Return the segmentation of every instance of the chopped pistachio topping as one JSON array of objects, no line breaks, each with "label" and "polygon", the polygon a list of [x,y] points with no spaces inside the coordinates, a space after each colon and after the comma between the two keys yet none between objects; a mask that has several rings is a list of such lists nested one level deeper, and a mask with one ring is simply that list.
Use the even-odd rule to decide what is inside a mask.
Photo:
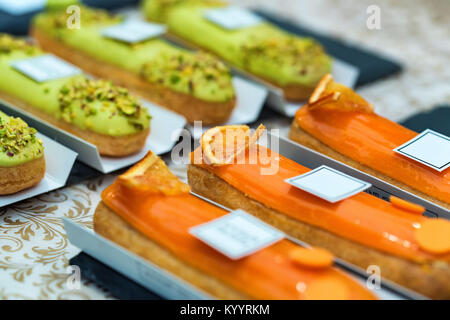
[{"label": "chopped pistachio topping", "polygon": [[[124,116],[130,119],[139,118],[142,112],[146,112],[146,109],[142,107],[141,102],[129,93],[127,89],[113,85],[112,82],[105,80],[93,80],[83,77],[71,79],[68,83],[61,87],[58,97],[63,119],[68,122],[72,122],[74,116],[72,108],[75,104],[79,105],[87,118],[98,113],[98,107],[97,103],[101,103],[101,108],[109,109],[114,116]],[[90,122],[88,118],[86,123]]]},{"label": "chopped pistachio topping", "polygon": [[146,79],[151,82],[170,87],[179,87],[183,92],[193,94],[197,85],[204,82],[213,81],[218,82],[221,87],[231,86],[231,74],[229,68],[224,64],[212,56],[202,52],[196,54],[192,54],[187,52],[181,52],[168,56],[161,56],[157,59],[154,59],[144,64],[141,70],[141,75]]},{"label": "chopped pistachio topping", "polygon": [[[108,11],[100,9],[94,9],[79,5],[81,8],[80,19],[81,17],[81,26],[86,26],[101,23],[111,23],[120,22],[124,19],[120,16],[111,14]],[[67,22],[70,16],[70,13],[68,13],[64,10],[55,10],[45,14],[45,23],[47,27],[60,29],[61,28],[67,28]]]},{"label": "chopped pistachio topping", "polygon": [[266,37],[250,39],[246,44],[242,45],[242,49],[244,53],[245,63],[247,66],[255,56],[263,57],[272,61],[280,65],[289,65],[301,75],[305,75],[307,72],[307,67],[316,61],[320,61],[320,57],[326,56],[322,47],[318,43],[311,39],[307,38],[300,38],[288,36],[281,36],[279,35],[275,37]]},{"label": "chopped pistachio topping", "polygon": [[[9,120],[0,117],[0,152],[4,152],[9,157],[13,157],[22,151],[28,144],[37,142],[42,145],[42,140],[37,139],[35,135],[37,131],[33,128],[29,127],[22,119],[10,117]],[[39,153],[41,152],[39,148]]]},{"label": "chopped pistachio topping", "polygon": [[13,51],[22,51],[29,55],[39,52],[38,48],[32,45],[21,39],[14,38],[9,35],[0,33],[0,55],[3,54],[8,54],[12,52]]}]

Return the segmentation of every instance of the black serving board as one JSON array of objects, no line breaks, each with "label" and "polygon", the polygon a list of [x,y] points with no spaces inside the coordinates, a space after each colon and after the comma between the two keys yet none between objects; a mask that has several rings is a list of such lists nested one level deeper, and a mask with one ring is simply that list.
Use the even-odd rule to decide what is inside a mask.
[{"label": "black serving board", "polygon": [[96,284],[110,292],[112,296],[124,300],[161,300],[163,298],[154,293],[121,274],[85,253],[82,252],[70,260],[70,265],[75,265],[79,267],[81,271],[81,276],[96,283]]},{"label": "black serving board", "polygon": [[422,112],[414,115],[401,122],[401,124],[408,128],[417,132],[421,132],[427,129],[431,129],[447,136],[450,136],[450,105],[443,105],[435,108],[430,111],[426,112]]},{"label": "black serving board", "polygon": [[287,31],[300,36],[304,36],[313,38],[319,41],[324,47],[329,54],[358,68],[360,72],[356,86],[361,86],[400,72],[403,68],[401,64],[376,52],[363,48],[358,45],[353,45],[343,41],[320,33],[309,29],[296,23],[295,24],[271,13],[265,11],[255,10],[256,13],[272,23]]}]

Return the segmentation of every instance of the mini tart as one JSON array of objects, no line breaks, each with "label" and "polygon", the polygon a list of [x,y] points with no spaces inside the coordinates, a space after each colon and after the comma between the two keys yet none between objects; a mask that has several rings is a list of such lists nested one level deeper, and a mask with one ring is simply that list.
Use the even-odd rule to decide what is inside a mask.
[{"label": "mini tart", "polygon": [[190,228],[227,214],[227,212],[190,194],[189,187],[181,182],[168,170],[163,161],[150,152],[147,157],[119,178],[102,192],[102,200],[96,210],[94,217],[94,228],[96,232],[144,258],[194,286],[214,298],[227,299],[375,299],[374,295],[347,275],[331,266],[331,261],[324,261],[318,252],[298,254],[299,247],[288,240],[284,240],[239,260],[231,260],[202,242],[189,233]]},{"label": "mini tart", "polygon": [[[10,66],[11,61],[44,54],[39,49],[7,35],[0,35],[0,98],[36,116],[97,146],[100,154],[107,156],[124,156],[132,154],[142,149],[149,133],[150,116],[139,100],[129,93],[126,89],[112,85],[109,81],[99,80],[91,80],[84,76],[80,75],[38,83],[17,71]],[[24,92],[22,88],[28,88]]]},{"label": "mini tart", "polygon": [[217,1],[174,1],[150,0],[144,2],[144,12],[149,20],[164,22],[168,25],[171,35],[174,39],[194,48],[200,48],[213,53],[239,69],[246,71],[266,82],[281,89],[286,99],[294,101],[298,101],[307,99],[322,76],[331,71],[331,59],[324,51],[321,45],[312,39],[299,37],[285,32],[266,22],[251,27],[230,31],[217,26],[205,19],[203,15],[208,9],[224,5]]},{"label": "mini tart", "polygon": [[24,121],[19,118],[9,117],[0,111],[0,195],[6,195],[15,193],[33,186],[37,184],[43,179],[46,170],[44,152],[42,141],[36,138],[36,130],[29,127]]},{"label": "mini tart", "polygon": [[[437,299],[450,299],[450,222],[442,219],[436,219],[441,240],[445,244],[442,250],[430,237],[434,232],[426,230],[424,237],[427,241],[422,241],[418,233],[433,220],[422,215],[425,209],[400,199],[394,199],[390,203],[363,192],[336,203],[331,203],[285,183],[286,179],[306,173],[309,169],[270,150],[258,145],[254,146],[253,153],[245,152],[245,157],[231,164],[219,164],[207,161],[211,156],[204,152],[210,150],[202,145],[191,154],[191,164],[188,168],[188,180],[193,192],[232,209],[242,209],[250,213],[292,236],[311,245],[327,249],[338,257],[360,267],[365,270],[372,265],[380,266],[381,276],[429,297]],[[218,145],[227,145],[222,142],[214,147],[216,154]],[[276,168],[275,172],[266,170]]]},{"label": "mini tart", "polygon": [[[101,29],[122,22],[122,17],[113,16],[102,10],[91,9],[83,6],[81,15],[83,26],[81,30],[68,30],[65,25],[67,14],[63,11],[46,13],[38,16],[32,28],[32,34],[44,49],[55,54],[76,65],[96,76],[110,79],[149,100],[183,115],[191,123],[197,120],[202,120],[206,125],[222,123],[229,118],[236,104],[235,94],[230,71],[224,64],[211,56],[204,53],[193,53],[180,49],[161,39],[152,39],[135,44],[127,44],[101,36]],[[96,50],[100,46],[104,47],[102,51]]]},{"label": "mini tart", "polygon": [[[290,138],[299,143],[383,180],[417,195],[447,209],[450,209],[450,169],[439,172],[394,152],[393,149],[416,137],[417,133],[374,113],[373,107],[350,89],[338,84],[334,83],[331,77],[326,76],[311,97],[309,103],[298,110],[290,130]],[[331,92],[341,95],[336,99],[330,99]]]}]

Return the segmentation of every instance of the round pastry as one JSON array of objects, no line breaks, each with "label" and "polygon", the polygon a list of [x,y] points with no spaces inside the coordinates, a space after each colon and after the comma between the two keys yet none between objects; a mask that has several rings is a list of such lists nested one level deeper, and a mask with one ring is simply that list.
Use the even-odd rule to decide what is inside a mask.
[{"label": "round pastry", "polygon": [[24,121],[19,118],[10,117],[0,111],[0,195],[5,195],[15,193],[33,186],[37,184],[43,179],[46,169],[43,145],[41,140],[36,137],[36,130],[28,126]]}]

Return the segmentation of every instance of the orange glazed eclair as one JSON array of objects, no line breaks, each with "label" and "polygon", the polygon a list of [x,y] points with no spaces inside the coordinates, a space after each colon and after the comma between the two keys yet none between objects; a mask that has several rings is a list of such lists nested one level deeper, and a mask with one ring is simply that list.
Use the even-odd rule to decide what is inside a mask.
[{"label": "orange glazed eclair", "polygon": [[379,178],[450,210],[450,169],[439,172],[397,153],[392,150],[415,137],[417,133],[408,129],[373,112],[373,108],[369,103],[345,86],[335,83],[330,75],[326,75],[322,80],[311,97],[307,105],[300,108],[297,112],[290,131],[290,139],[333,158]]},{"label": "orange glazed eclair", "polygon": [[[389,279],[432,298],[443,299],[450,299],[450,222],[442,219],[431,219],[422,215],[424,208],[396,198],[392,199],[390,203],[363,192],[336,203],[331,203],[290,185],[284,180],[306,173],[309,169],[260,145],[252,145],[259,134],[257,129],[256,134],[246,138],[241,146],[237,143],[234,148],[217,137],[221,129],[214,128],[214,134],[207,132],[202,136],[201,146],[191,154],[191,164],[188,169],[188,181],[194,192],[232,209],[243,209],[290,235],[311,245],[327,249],[340,258],[365,269],[372,265],[378,266],[381,271],[381,277]],[[270,159],[278,159],[278,171],[273,175],[262,174],[262,170],[271,166]],[[237,158],[230,155],[230,149],[237,149],[236,154],[248,148],[254,148],[255,153],[245,152],[243,158],[233,162]],[[220,162],[216,156],[224,145],[224,161]],[[256,156],[256,161],[252,161],[250,154]]]},{"label": "orange glazed eclair", "polygon": [[95,211],[94,224],[96,232],[194,285],[213,297],[225,299],[375,299],[374,295],[350,277],[332,266],[332,255],[323,250],[302,248],[287,240],[282,240],[247,257],[237,260],[232,260],[213,249],[189,233],[190,228],[227,214],[225,210],[219,208],[190,194],[190,188],[175,177],[168,169],[160,158],[150,152],[143,160],[117,179],[114,183],[102,192],[102,201]]}]

